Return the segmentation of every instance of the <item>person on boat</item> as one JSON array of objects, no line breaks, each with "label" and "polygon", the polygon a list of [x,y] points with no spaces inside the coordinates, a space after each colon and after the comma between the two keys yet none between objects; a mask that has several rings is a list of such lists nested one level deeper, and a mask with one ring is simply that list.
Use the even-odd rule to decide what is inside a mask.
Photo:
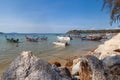
[{"label": "person on boat", "polygon": [[16,39],[16,42],[19,42],[19,39]]}]

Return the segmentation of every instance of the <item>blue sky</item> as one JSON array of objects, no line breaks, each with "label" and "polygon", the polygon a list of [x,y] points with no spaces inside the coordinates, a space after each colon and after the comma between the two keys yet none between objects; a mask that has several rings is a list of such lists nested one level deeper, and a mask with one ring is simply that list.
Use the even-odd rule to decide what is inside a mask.
[{"label": "blue sky", "polygon": [[84,29],[103,29],[116,28],[118,24],[113,24],[113,26],[110,26],[109,21],[110,21],[109,16],[109,12],[106,10],[103,11],[101,10],[102,6],[102,0],[0,0],[0,32],[10,32],[29,33],[63,33],[69,31],[67,30],[79,29],[77,30]]}]

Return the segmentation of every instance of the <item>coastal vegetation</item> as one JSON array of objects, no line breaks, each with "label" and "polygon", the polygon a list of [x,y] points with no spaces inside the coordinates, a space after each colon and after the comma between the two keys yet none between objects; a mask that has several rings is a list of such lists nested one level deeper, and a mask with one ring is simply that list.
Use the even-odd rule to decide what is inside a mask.
[{"label": "coastal vegetation", "polygon": [[0,32],[0,34],[3,34],[3,32]]},{"label": "coastal vegetation", "polygon": [[112,24],[114,22],[120,22],[120,0],[103,0],[103,9],[108,9],[110,12],[110,19],[111,19],[110,23]]},{"label": "coastal vegetation", "polygon": [[77,35],[81,34],[94,33],[119,33],[120,31],[120,29],[111,29],[107,30],[71,30],[65,33],[69,34],[73,34]]},{"label": "coastal vegetation", "polygon": [[[101,9],[105,9],[109,10],[110,14],[110,23],[112,26],[112,23],[117,23],[115,22],[119,23],[120,21],[120,0],[103,0],[103,8]],[[107,30],[71,30],[66,33],[69,34],[77,34],[78,35],[82,33],[119,33],[120,31],[120,29],[111,29]],[[120,27],[119,24],[118,27]]]}]

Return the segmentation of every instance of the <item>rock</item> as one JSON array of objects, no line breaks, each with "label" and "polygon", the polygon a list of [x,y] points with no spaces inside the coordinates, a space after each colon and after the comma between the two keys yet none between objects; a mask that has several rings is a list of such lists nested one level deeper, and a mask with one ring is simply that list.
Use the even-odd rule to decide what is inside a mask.
[{"label": "rock", "polygon": [[74,79],[80,80],[80,76],[78,75],[79,76],[74,76]]},{"label": "rock", "polygon": [[1,80],[71,80],[71,76],[68,75],[69,72],[65,71],[67,70],[63,68],[62,70],[60,67],[60,69],[57,67],[55,67],[50,64],[49,63],[42,60],[41,60],[33,55],[32,52],[28,51],[24,52],[13,61],[10,66],[5,72],[1,78]]},{"label": "rock", "polygon": [[81,80],[77,78],[76,78],[72,78],[72,80]]},{"label": "rock", "polygon": [[84,56],[86,57],[81,58],[80,62],[79,71],[80,76],[80,80],[120,80],[120,32],[119,34],[115,36],[111,39],[105,42],[103,42],[105,43],[101,45],[92,53],[91,54],[93,55]]},{"label": "rock", "polygon": [[101,61],[96,58],[97,57],[91,56],[87,56],[83,58],[81,58],[80,67],[80,80],[106,80],[104,73],[104,69]]},{"label": "rock", "polygon": [[[118,51],[120,48],[120,33],[118,34],[109,40],[104,42],[104,44],[100,45],[92,54],[102,60],[103,59],[108,56],[111,56],[117,54],[115,55],[120,55],[120,52]],[[116,50],[117,50],[117,51],[116,52]]]},{"label": "rock", "polygon": [[72,73],[70,73],[74,76],[75,75],[79,75],[79,68],[80,62],[77,63],[77,64],[72,67]]},{"label": "rock", "polygon": [[73,65],[73,61],[67,61],[65,64],[66,67],[71,67]]},{"label": "rock", "polygon": [[103,63],[105,71],[108,76],[107,77],[108,80],[120,80],[120,56],[115,56],[109,57],[110,56],[106,57],[103,59]]},{"label": "rock", "polygon": [[111,56],[113,57],[107,56],[109,57],[105,57],[102,61],[104,65],[104,66],[109,67],[114,66],[112,65],[120,64],[120,56]]},{"label": "rock", "polygon": [[80,60],[80,58],[75,59],[73,61],[73,65],[76,65]]},{"label": "rock", "polygon": [[71,74],[68,69],[69,68],[67,68],[63,66],[61,67],[59,67],[60,75],[61,73],[62,77],[66,77],[68,80],[68,78],[72,78],[71,75]]},{"label": "rock", "polygon": [[82,58],[81,57],[80,68],[80,73],[79,71],[80,75],[80,80],[120,80],[120,56],[115,56],[109,57],[109,56],[103,59],[104,60],[99,60],[97,57],[93,56],[86,56]]},{"label": "rock", "polygon": [[56,65],[57,67],[61,67],[61,64],[58,62],[55,61],[51,62],[52,65]]},{"label": "rock", "polygon": [[74,76],[75,75],[79,75],[79,68],[80,62],[80,58],[75,59],[73,61],[73,65],[71,74]]}]

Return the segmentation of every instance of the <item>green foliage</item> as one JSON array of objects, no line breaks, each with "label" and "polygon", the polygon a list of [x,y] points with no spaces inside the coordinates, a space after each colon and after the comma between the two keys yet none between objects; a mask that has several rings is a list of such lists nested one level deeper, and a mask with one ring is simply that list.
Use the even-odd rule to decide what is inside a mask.
[{"label": "green foliage", "polygon": [[103,4],[104,2],[103,7],[103,8],[107,9],[106,8],[110,10],[110,16],[111,20],[110,23],[112,24],[114,22],[120,22],[120,0],[103,0]]},{"label": "green foliage", "polygon": [[87,33],[119,33],[120,31],[120,29],[112,29],[108,30],[71,30],[66,33],[69,34],[73,34],[77,35]]}]

